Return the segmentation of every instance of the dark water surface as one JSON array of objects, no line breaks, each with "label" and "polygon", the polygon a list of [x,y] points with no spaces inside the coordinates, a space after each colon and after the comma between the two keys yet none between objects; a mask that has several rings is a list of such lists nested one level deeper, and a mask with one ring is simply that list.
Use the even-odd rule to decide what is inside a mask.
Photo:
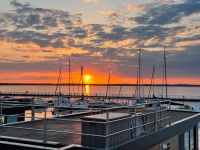
[{"label": "dark water surface", "polygon": [[[56,86],[52,85],[6,85],[1,85],[0,87],[0,91],[3,92],[26,92],[24,91],[33,92],[54,93],[56,90]],[[200,87],[195,87],[189,86],[183,87],[185,86],[169,86],[168,89],[168,93],[169,97],[178,97],[183,98],[181,97],[190,98],[200,98]],[[128,95],[135,95],[136,87],[137,86],[109,86],[108,90],[109,89],[107,93],[111,95],[113,94]],[[84,85],[84,93],[89,95],[98,93],[99,94],[106,94],[107,88],[107,86],[90,85],[86,85],[85,87]],[[158,86],[154,86],[151,90],[151,94],[149,95],[152,95],[154,90],[154,95],[160,97],[165,94],[165,89],[162,88],[164,87]],[[80,93],[82,92],[81,87],[82,86],[71,86],[70,91],[72,93]],[[148,86],[144,86],[141,90],[142,96],[148,96],[150,87]],[[61,92],[65,94],[69,93],[69,87],[67,86],[60,86],[59,88]]]}]

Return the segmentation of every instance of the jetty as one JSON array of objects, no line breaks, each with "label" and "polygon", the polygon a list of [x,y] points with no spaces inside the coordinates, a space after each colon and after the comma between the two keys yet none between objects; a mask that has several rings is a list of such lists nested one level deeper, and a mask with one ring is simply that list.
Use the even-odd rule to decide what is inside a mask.
[{"label": "jetty", "polygon": [[[57,94],[53,93],[31,92],[0,92],[0,96],[5,97],[41,97],[48,98],[55,97],[72,98],[78,99],[79,98],[83,98],[83,95],[86,100],[87,99],[103,99],[120,100],[118,99],[127,100],[133,100],[137,99],[134,95],[128,94],[120,94],[122,95],[116,94],[109,94],[111,95],[106,94],[92,93],[88,95],[86,94],[84,95],[81,93],[72,93],[68,94],[56,93]],[[184,102],[188,101],[189,102],[200,102],[200,97],[195,97],[187,98],[183,96],[168,96],[167,98],[163,97],[156,97],[158,98],[150,97],[143,97],[142,99],[150,100],[153,99],[167,99],[173,101],[177,101]]]}]

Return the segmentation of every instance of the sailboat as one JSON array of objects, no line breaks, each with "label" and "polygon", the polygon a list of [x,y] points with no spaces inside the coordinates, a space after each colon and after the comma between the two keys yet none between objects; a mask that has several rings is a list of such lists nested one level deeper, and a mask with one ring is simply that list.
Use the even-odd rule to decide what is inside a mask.
[{"label": "sailboat", "polygon": [[144,95],[143,80],[142,68],[141,61],[141,49],[139,49],[138,52],[138,64],[137,79],[137,84],[135,93],[136,97],[136,103],[140,103],[140,104],[144,102]]},{"label": "sailboat", "polygon": [[[119,105],[117,103],[110,101],[110,97],[108,100],[109,101],[107,101],[103,99],[101,100],[102,99],[93,100],[89,101],[89,107],[96,108],[106,108],[115,106]],[[110,70],[108,76],[108,81],[106,89],[106,98],[110,96],[110,83],[111,75]]]},{"label": "sailboat", "polygon": [[60,88],[61,82],[62,66],[60,66],[58,78],[57,84],[56,86],[55,95],[59,95],[57,97],[52,100],[54,101],[52,101],[54,109],[52,113],[58,115],[56,114],[60,114],[62,111],[62,113],[64,112],[65,114],[68,113],[68,112],[61,108],[64,107],[70,107],[70,100],[63,97],[61,91],[61,86]]},{"label": "sailboat", "polygon": [[81,99],[73,101],[72,103],[71,101],[71,107],[74,108],[88,108],[89,106],[89,101],[87,100],[85,100],[84,93],[84,69],[83,65],[80,66],[81,72]]}]

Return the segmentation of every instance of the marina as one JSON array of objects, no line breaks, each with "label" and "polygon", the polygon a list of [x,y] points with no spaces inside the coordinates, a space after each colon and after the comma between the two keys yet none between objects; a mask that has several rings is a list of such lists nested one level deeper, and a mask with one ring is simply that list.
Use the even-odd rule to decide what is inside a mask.
[{"label": "marina", "polygon": [[139,1],[127,0],[44,0],[40,1],[18,0],[0,0],[0,137],[0,150],[7,150],[200,150],[200,72],[199,68],[200,60],[200,0],[143,0]]}]

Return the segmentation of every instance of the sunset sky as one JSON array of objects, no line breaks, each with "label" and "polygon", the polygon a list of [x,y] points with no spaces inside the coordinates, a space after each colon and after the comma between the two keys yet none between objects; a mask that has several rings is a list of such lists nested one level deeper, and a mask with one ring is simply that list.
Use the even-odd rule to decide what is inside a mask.
[{"label": "sunset sky", "polygon": [[150,83],[153,65],[156,66],[155,73],[156,83],[161,83],[163,64],[163,53],[164,47],[166,47],[167,65],[167,73],[169,83],[192,84],[200,84],[200,0],[30,0],[19,0],[15,1],[7,0],[0,0],[0,83],[56,83],[58,76],[60,66],[62,66],[62,83],[68,83],[68,60],[70,57],[73,82],[78,83],[80,78],[80,65],[84,65],[84,73],[92,76],[88,82],[95,83],[107,83],[108,75],[111,71],[111,83],[136,83],[138,58],[138,49],[141,48],[142,69],[143,73],[144,83]]}]

